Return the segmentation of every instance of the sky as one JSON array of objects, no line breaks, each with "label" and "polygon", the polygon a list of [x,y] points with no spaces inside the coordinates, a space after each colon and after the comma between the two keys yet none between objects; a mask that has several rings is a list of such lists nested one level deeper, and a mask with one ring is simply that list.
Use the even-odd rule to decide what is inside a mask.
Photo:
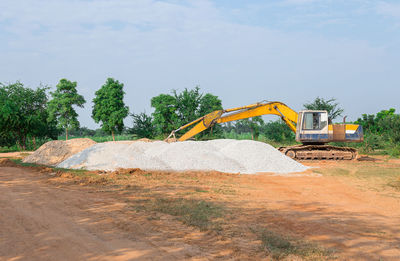
[{"label": "sky", "polygon": [[[400,0],[273,0],[269,1],[243,0],[185,0],[156,1],[152,0],[0,0],[0,82],[9,83],[20,81],[28,87],[35,88],[43,83],[54,89],[61,77],[78,82],[78,91],[87,101],[84,109],[78,109],[80,124],[90,128],[98,127],[91,118],[92,102],[95,91],[103,85],[108,77],[113,77],[123,83],[126,94],[125,101],[132,113],[151,112],[150,99],[159,94],[199,86],[204,93],[209,92],[220,97],[224,108],[241,106],[264,100],[284,102],[296,111],[303,109],[303,104],[313,101],[317,97],[337,99],[348,120],[356,120],[362,113],[373,114],[383,109],[394,108],[400,112]],[[131,127],[132,119],[126,119],[126,124]]]}]

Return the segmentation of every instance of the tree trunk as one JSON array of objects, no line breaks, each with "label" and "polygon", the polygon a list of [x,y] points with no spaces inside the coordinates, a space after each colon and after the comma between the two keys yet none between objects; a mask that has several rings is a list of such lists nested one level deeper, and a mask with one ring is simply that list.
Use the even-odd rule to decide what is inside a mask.
[{"label": "tree trunk", "polygon": [[22,137],[22,147],[25,152],[26,149],[26,137]]},{"label": "tree trunk", "polygon": [[66,142],[68,139],[68,128],[66,128]]},{"label": "tree trunk", "polygon": [[36,151],[36,140],[35,135],[32,140],[33,140],[34,151],[35,149]]},{"label": "tree trunk", "polygon": [[115,140],[115,138],[114,131],[112,131],[112,136],[114,142]]}]

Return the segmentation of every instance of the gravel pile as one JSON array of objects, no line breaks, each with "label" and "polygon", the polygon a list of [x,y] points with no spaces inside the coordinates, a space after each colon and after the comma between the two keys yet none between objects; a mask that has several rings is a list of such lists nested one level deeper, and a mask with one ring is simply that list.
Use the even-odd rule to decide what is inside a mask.
[{"label": "gravel pile", "polygon": [[267,144],[260,142],[248,140],[238,140],[220,139],[222,140],[200,141],[190,141],[171,143],[167,143],[162,141],[148,142],[135,142],[130,144],[114,143],[98,143],[74,155],[57,165],[57,167],[64,168],[96,170],[104,170],[111,171],[120,168],[139,168],[145,170],[162,170],[175,171],[198,170],[206,171],[213,170],[228,173],[235,173],[252,174],[262,172],[288,173],[305,171],[307,167],[289,158],[271,146]]}]

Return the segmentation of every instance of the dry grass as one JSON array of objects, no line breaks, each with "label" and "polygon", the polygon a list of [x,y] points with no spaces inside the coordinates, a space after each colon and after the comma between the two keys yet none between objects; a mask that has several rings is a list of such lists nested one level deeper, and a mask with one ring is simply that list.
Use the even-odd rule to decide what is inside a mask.
[{"label": "dry grass", "polygon": [[301,240],[295,239],[288,236],[278,234],[274,232],[266,230],[260,232],[260,236],[262,243],[262,248],[269,253],[270,256],[275,260],[281,260],[291,256],[295,256],[300,257],[304,260],[326,260],[335,259],[332,250],[327,250],[315,244]]},{"label": "dry grass", "polygon": [[223,207],[212,202],[201,200],[180,198],[172,199],[156,198],[151,205],[151,210],[171,215],[176,217],[185,224],[199,228],[202,231],[210,230],[215,231],[221,231],[221,222],[220,218],[223,217],[224,213]]},{"label": "dry grass", "polygon": [[365,185],[364,188],[370,189],[376,191],[385,191],[393,189],[400,191],[400,162],[388,159],[386,159],[376,162],[367,162],[347,161],[341,162],[340,167],[337,167],[337,164],[329,164],[323,165],[323,168],[319,168],[312,170],[315,173],[321,174],[325,176],[338,176],[346,178],[352,178],[361,182]]}]

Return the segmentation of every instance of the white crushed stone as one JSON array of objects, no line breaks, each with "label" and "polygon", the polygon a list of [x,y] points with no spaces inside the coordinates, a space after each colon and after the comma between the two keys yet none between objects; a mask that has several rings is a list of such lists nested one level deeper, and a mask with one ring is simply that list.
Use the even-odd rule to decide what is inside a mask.
[{"label": "white crushed stone", "polygon": [[207,171],[215,170],[220,172],[231,173],[253,174],[262,172],[283,173],[303,172],[309,168],[301,164],[284,155],[269,144],[250,140],[241,140],[219,139],[221,140],[199,141],[190,141],[170,143],[161,141],[149,142],[142,142],[140,141],[129,144],[113,143],[98,143],[74,155],[57,165],[57,167],[64,168],[113,171],[119,168],[139,168],[145,170],[155,170],[178,171],[196,170]]}]

